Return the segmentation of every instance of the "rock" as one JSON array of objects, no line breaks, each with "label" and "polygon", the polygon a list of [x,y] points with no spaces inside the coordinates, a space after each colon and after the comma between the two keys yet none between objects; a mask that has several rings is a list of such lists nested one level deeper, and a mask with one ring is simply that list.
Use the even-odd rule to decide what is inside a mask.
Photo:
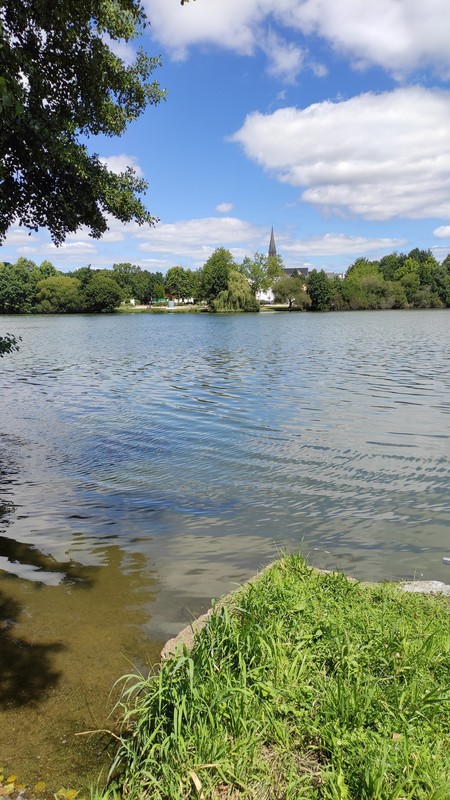
[{"label": "rock", "polygon": [[212,613],[210,608],[208,612],[195,619],[191,624],[187,626],[176,636],[167,641],[161,652],[161,659],[164,661],[169,657],[177,653],[181,654],[185,645],[189,651],[192,649],[194,642],[196,632],[197,633],[205,627]]},{"label": "rock", "polygon": [[450,586],[442,582],[430,580],[431,581],[411,581],[400,585],[400,587],[403,591],[410,592],[414,592],[426,594],[438,594],[450,596]]}]

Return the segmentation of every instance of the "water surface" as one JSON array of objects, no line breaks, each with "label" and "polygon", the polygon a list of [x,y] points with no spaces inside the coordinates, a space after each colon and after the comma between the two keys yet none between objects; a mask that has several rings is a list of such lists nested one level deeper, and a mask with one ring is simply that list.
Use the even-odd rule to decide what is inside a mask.
[{"label": "water surface", "polygon": [[113,681],[133,663],[145,669],[155,660],[161,643],[209,605],[209,600],[231,590],[284,549],[302,550],[317,567],[336,567],[365,580],[416,577],[449,581],[450,571],[441,558],[450,554],[450,433],[450,312],[444,311],[321,314],[73,316],[0,318],[0,331],[23,335],[20,352],[0,360],[0,730],[0,761],[28,781],[47,779],[56,789],[76,780],[87,753],[94,753],[96,770],[104,742],[74,735],[79,732],[107,726],[108,693]]}]

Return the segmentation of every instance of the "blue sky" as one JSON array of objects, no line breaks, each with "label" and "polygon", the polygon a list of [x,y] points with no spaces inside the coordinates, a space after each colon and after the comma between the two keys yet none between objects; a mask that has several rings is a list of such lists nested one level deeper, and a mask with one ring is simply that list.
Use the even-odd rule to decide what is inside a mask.
[{"label": "blue sky", "polygon": [[89,263],[94,267],[110,267],[114,262],[129,261],[151,270],[165,271],[172,265],[200,268],[216,246],[228,247],[238,261],[256,251],[266,252],[273,224],[278,251],[287,267],[306,266],[342,272],[359,256],[377,258],[396,249],[431,248],[439,260],[450,251],[450,10],[448,0],[279,0],[199,0],[181,7],[179,0],[143,0],[151,24],[140,41],[119,48],[126,60],[140,42],[151,55],[162,55],[162,66],[154,75],[167,91],[167,100],[148,110],[120,139],[92,138],[88,145],[118,171],[130,163],[150,182],[145,205],[160,221],[153,229],[120,224],[113,220],[103,241],[94,240],[81,229],[56,250],[46,230],[34,235],[12,226],[0,257],[11,261],[23,254],[39,263],[47,258],[64,272]]}]

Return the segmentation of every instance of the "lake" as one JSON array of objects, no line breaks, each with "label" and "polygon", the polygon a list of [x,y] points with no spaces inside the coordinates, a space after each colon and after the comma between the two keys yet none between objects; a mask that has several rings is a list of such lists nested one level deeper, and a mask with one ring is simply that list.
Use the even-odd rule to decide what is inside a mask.
[{"label": "lake", "polygon": [[121,674],[156,663],[162,643],[210,605],[210,600],[232,590],[284,550],[301,550],[315,566],[340,569],[358,578],[379,580],[420,577],[450,582],[450,568],[441,560],[450,554],[450,311],[394,311],[315,314],[262,313],[258,315],[179,314],[104,316],[0,317],[0,331],[22,335],[21,351],[0,361],[0,761],[26,783],[44,779],[53,790],[93,779],[106,761],[105,737],[79,733],[109,727],[110,687]]}]

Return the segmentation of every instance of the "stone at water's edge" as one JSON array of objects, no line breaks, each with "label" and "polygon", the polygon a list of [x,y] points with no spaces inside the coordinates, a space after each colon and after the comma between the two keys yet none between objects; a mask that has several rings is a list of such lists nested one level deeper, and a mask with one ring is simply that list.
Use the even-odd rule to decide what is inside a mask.
[{"label": "stone at water's edge", "polygon": [[189,625],[184,628],[177,636],[168,640],[161,651],[161,659],[162,661],[166,660],[169,656],[174,655],[177,651],[181,651],[184,645],[188,650],[192,649],[194,642],[195,634],[205,627],[212,613],[212,609],[208,609],[210,610],[196,619]]},{"label": "stone at water's edge", "polygon": [[399,587],[404,591],[409,592],[416,592],[426,594],[438,594],[450,596],[450,586],[440,581],[411,581],[403,584]]}]

